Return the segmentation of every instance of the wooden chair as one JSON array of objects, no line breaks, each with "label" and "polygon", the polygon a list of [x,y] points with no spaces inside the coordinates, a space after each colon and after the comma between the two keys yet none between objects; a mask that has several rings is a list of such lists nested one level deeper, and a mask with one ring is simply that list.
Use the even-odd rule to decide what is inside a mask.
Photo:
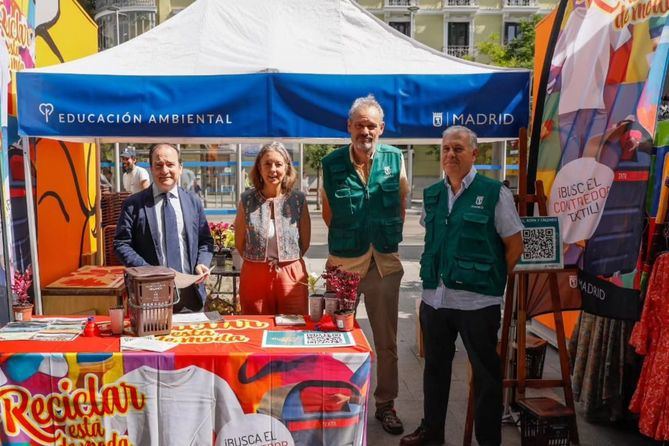
[{"label": "wooden chair", "polygon": [[103,228],[104,244],[104,266],[122,266],[122,264],[115,255],[113,246],[116,228],[116,225],[108,225]]}]

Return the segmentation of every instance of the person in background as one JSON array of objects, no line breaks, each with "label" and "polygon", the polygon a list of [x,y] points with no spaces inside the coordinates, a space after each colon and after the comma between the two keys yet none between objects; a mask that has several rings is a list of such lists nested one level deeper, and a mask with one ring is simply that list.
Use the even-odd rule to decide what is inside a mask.
[{"label": "person in background", "polygon": [[360,273],[361,279],[358,290],[364,295],[365,306],[371,325],[377,357],[377,384],[374,394],[376,406],[375,416],[387,432],[399,436],[403,431],[403,425],[393,407],[398,394],[398,371],[397,338],[399,287],[404,272],[398,253],[398,245],[401,241],[405,211],[405,201],[409,188],[402,153],[395,147],[379,144],[378,139],[384,132],[383,110],[374,95],[355,99],[350,109],[347,127],[351,137],[351,144],[333,151],[322,159],[323,172],[322,215],[328,229],[328,266],[339,266],[346,271]]},{"label": "person in background", "polygon": [[114,247],[117,258],[126,266],[163,265],[182,273],[202,275],[200,282],[180,291],[180,301],[173,308],[174,312],[187,311],[198,311],[202,308],[206,295],[203,283],[209,275],[209,266],[213,256],[214,244],[200,199],[195,194],[186,191],[178,186],[182,168],[179,151],[172,145],[161,143],[152,147],[149,154],[150,166],[153,178],[152,186],[127,198],[124,202],[115,235]]},{"label": "person in background", "polygon": [[[100,187],[102,192],[110,192],[113,190],[112,177],[112,173],[110,167],[102,167],[100,175]],[[102,161],[106,163],[110,163],[107,159]]]},{"label": "person in background", "polygon": [[302,192],[293,190],[296,174],[289,155],[282,143],[272,142],[262,147],[249,174],[253,187],[243,192],[237,208],[235,223],[235,245],[245,260],[241,270],[239,291],[242,314],[308,314],[307,270],[302,257],[309,247],[311,235],[311,223],[305,196]]},{"label": "person in background", "polygon": [[181,187],[187,191],[194,192],[194,184],[196,180],[196,176],[194,172],[190,169],[184,167],[182,174],[180,182]]},{"label": "person in background", "polygon": [[521,231],[523,227],[515,206],[512,192],[497,181],[478,174],[473,164],[478,153],[476,133],[463,126],[451,126],[442,134],[442,165],[446,178],[424,189],[424,212],[420,222],[426,227],[424,252],[421,257],[420,275],[424,288],[419,314],[425,349],[425,364],[423,378],[424,417],[419,427],[400,441],[401,446],[443,444],[456,337],[460,335],[472,367],[474,392],[474,425],[478,444],[482,446],[497,446],[501,445],[502,377],[500,361],[497,351],[497,335],[500,324],[500,310],[508,273],[513,270],[523,251]]},{"label": "person in background", "polygon": [[133,194],[142,191],[149,187],[150,183],[150,178],[147,170],[137,165],[135,148],[128,145],[120,155],[122,161],[124,173],[122,178],[124,190]]}]

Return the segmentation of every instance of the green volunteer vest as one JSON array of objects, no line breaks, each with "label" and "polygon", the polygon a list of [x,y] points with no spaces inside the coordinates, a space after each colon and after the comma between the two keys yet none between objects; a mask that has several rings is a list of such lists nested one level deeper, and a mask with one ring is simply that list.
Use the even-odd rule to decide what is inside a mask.
[{"label": "green volunteer vest", "polygon": [[328,243],[330,254],[348,258],[361,256],[369,250],[371,243],[377,251],[384,253],[397,252],[399,243],[402,239],[403,220],[400,215],[400,187],[401,151],[395,147],[384,145],[378,145],[375,152],[367,185],[363,184],[355,170],[350,158],[349,146],[342,147],[324,157],[322,161],[324,187],[332,213],[332,219],[329,226]]},{"label": "green volunteer vest", "polygon": [[503,296],[507,275],[507,269],[503,241],[496,232],[494,223],[495,207],[499,199],[501,183],[477,174],[474,180],[453,205],[452,211],[448,214],[448,192],[443,180],[424,189],[425,227],[425,250],[421,258],[420,276],[425,289],[436,289],[440,277],[447,288],[465,290],[491,296]]}]

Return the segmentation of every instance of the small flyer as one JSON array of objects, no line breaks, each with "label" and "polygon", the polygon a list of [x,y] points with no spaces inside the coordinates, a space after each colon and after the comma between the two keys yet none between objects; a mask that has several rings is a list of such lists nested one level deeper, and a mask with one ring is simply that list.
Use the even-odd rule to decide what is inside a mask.
[{"label": "small flyer", "polygon": [[306,325],[306,320],[305,322],[304,316],[300,315],[292,314],[277,314],[275,317],[275,324],[278,326],[291,326]]},{"label": "small flyer", "polygon": [[311,331],[263,331],[262,348],[319,348],[356,346],[356,344],[351,332],[333,332]]}]

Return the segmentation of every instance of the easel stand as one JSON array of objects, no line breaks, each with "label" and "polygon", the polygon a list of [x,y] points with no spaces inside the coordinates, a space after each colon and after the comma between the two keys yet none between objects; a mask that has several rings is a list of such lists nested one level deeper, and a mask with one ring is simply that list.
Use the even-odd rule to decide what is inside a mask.
[{"label": "easel stand", "polygon": [[[538,272],[523,271],[511,273],[508,278],[504,309],[500,347],[500,355],[503,372],[503,387],[514,389],[520,399],[525,398],[526,388],[549,388],[562,387],[566,406],[573,413],[570,432],[570,441],[578,445],[579,441],[569,369],[568,357],[557,276],[557,271],[539,271],[543,273],[548,272],[548,280],[552,312],[554,317],[560,364],[561,379],[526,379],[526,336],[528,283],[530,275]],[[546,198],[542,181],[537,181],[534,195],[527,195],[526,169],[527,163],[527,136],[525,128],[520,130],[520,148],[519,193],[516,199],[520,216],[526,216],[528,205],[532,204],[537,205],[540,216],[547,216]],[[473,429],[473,402],[474,398],[473,379],[470,378],[470,383],[463,446],[471,445]],[[516,328],[514,335],[517,351],[515,378],[508,375],[511,370],[509,363],[509,333],[513,322]]]}]

